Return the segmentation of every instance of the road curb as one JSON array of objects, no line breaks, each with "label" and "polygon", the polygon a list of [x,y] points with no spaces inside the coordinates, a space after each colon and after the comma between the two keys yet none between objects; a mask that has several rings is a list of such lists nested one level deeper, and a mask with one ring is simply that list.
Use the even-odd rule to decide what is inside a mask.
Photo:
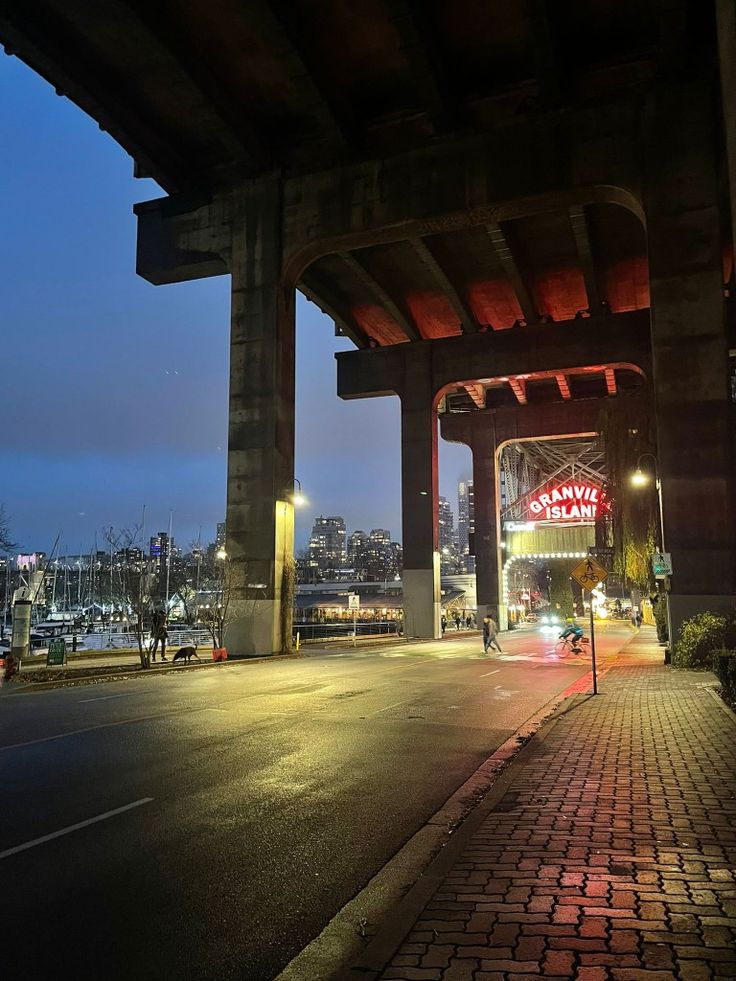
[{"label": "road curb", "polygon": [[28,682],[19,687],[14,681],[0,687],[3,696],[19,695],[62,688],[80,686],[93,683],[98,684],[170,674],[183,672],[276,661],[302,659],[302,654],[286,654],[262,656],[235,658],[222,662],[206,662],[198,664],[183,664],[175,666],[171,664],[159,667],[152,667],[144,670],[138,667],[132,670],[123,667],[120,671],[111,671],[100,674],[91,672],[80,676],[42,682]]},{"label": "road curb", "polygon": [[274,981],[344,981],[351,978],[373,979],[386,966],[455,859],[456,852],[505,792],[517,769],[535,750],[540,741],[539,733],[543,726],[550,731],[559,716],[580,697],[575,689],[581,680],[593,678],[591,672],[550,700],[520,726],[463,784],[375,875],[360,892],[337,913],[318,936],[284,968]]}]

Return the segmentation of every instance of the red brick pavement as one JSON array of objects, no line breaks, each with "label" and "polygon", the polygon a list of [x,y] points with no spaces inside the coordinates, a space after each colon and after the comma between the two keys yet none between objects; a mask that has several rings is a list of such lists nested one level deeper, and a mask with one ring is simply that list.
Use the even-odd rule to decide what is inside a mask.
[{"label": "red brick pavement", "polygon": [[713,676],[667,669],[636,653],[637,643],[622,665],[607,673],[598,698],[580,696],[541,733],[541,745],[518,771],[502,799],[484,820],[380,978],[409,981],[525,981],[532,978],[575,978],[585,981],[695,981],[736,976],[736,724],[706,689]]}]

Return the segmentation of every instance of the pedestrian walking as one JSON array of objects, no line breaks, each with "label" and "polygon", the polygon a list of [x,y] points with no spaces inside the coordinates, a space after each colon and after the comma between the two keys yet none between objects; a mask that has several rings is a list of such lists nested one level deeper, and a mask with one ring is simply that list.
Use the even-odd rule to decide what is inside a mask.
[{"label": "pedestrian walking", "polygon": [[447,625],[447,620],[446,616],[442,613],[441,620],[441,629],[442,635],[444,635]]},{"label": "pedestrian walking", "polygon": [[459,631],[461,627],[461,620],[460,616],[457,612],[454,617],[455,627],[456,625],[456,630]]},{"label": "pedestrian walking", "polygon": [[166,625],[166,614],[161,611],[154,613],[151,634],[152,643],[151,656],[151,661],[155,663],[157,649],[160,643],[161,653],[161,661],[167,661],[166,652],[166,640],[168,636]]},{"label": "pedestrian walking", "polygon": [[494,647],[499,653],[503,653],[497,640],[498,630],[498,626],[491,616],[487,615],[483,621],[483,637],[484,653],[488,654],[489,648]]}]

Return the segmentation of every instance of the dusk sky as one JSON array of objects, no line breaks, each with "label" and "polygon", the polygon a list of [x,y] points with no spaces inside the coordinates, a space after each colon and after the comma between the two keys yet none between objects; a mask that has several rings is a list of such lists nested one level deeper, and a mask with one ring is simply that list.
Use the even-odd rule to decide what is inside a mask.
[{"label": "dusk sky", "polygon": [[[229,277],[221,277],[182,285],[154,287],[136,276],[134,203],[164,195],[154,181],[133,179],[130,157],[86,115],[15,58],[0,59],[0,199],[3,219],[0,240],[0,287],[2,295],[0,502],[6,505],[12,536],[22,550],[49,549],[61,531],[61,553],[88,552],[104,526],[126,527],[138,521],[146,505],[146,536],[167,528],[171,508],[175,540],[185,548],[200,535],[210,542],[225,512],[226,481]],[[310,502],[297,516],[297,546],[306,543],[315,514],[341,514],[349,530],[386,527],[400,540],[400,420],[398,398],[344,402],[337,398],[334,351],[352,348],[351,342],[334,337],[333,323],[299,294],[297,308],[297,410],[296,473]],[[463,447],[441,443],[440,484],[456,511],[456,481],[470,475],[470,453]]]}]

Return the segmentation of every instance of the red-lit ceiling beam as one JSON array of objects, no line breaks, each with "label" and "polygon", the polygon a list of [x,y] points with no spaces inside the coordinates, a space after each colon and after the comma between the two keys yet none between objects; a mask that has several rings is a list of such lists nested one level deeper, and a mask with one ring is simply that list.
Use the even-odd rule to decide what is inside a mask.
[{"label": "red-lit ceiling beam", "polygon": [[578,258],[583,275],[588,302],[588,307],[592,315],[600,311],[601,303],[598,282],[591,244],[587,220],[584,207],[580,206],[575,206],[568,209],[569,219],[575,241]]},{"label": "red-lit ceiling beam", "polygon": [[617,394],[617,385],[615,371],[613,368],[606,368],[604,373],[608,395],[613,396]]},{"label": "red-lit ceiling beam", "polygon": [[564,400],[569,400],[571,397],[571,393],[569,383],[567,377],[563,374],[556,374],[555,376],[561,396]]},{"label": "red-lit ceiling beam", "polygon": [[529,325],[537,323],[539,318],[532,297],[532,292],[521,271],[503,229],[497,222],[490,222],[486,227],[497,257],[515,293],[525,321]]},{"label": "red-lit ceiling beam", "polygon": [[410,341],[423,340],[416,325],[405,316],[398,307],[395,302],[367,269],[362,264],[354,253],[340,251],[339,256],[355,276],[359,279],[396,323]]},{"label": "red-lit ceiling beam", "polygon": [[466,391],[478,408],[485,409],[486,405],[485,396],[485,390],[484,385],[475,383],[473,384],[468,384],[464,386]]},{"label": "red-lit ceiling beam", "polygon": [[519,377],[509,377],[509,383],[517,399],[520,404],[527,404],[526,383],[524,379]]},{"label": "red-lit ceiling beam", "polygon": [[458,320],[462,333],[474,333],[480,328],[468,305],[462,299],[461,291],[452,283],[424,240],[420,238],[412,238],[410,243],[420,260],[430,273],[450,304]]}]

